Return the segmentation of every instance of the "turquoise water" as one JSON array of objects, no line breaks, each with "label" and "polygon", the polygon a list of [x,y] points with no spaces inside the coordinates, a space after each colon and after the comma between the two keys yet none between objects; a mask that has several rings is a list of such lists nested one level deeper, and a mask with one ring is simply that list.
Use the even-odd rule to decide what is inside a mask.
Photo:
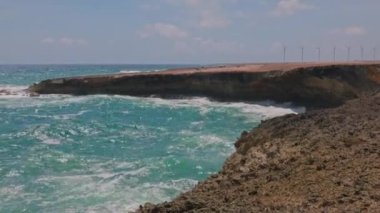
[{"label": "turquoise water", "polygon": [[3,65],[0,68],[0,212],[121,212],[133,209],[146,202],[160,202],[171,199],[180,193],[191,188],[194,184],[220,169],[224,161],[233,151],[233,143],[242,130],[248,130],[257,125],[263,119],[284,114],[302,111],[302,108],[291,109],[285,106],[276,106],[242,103],[218,103],[205,98],[196,98],[176,100],[165,100],[157,98],[137,98],[125,96],[101,95],[86,96],[48,95],[30,97],[22,90],[31,84],[47,78],[81,75],[136,71],[159,70],[176,67],[174,65]]}]

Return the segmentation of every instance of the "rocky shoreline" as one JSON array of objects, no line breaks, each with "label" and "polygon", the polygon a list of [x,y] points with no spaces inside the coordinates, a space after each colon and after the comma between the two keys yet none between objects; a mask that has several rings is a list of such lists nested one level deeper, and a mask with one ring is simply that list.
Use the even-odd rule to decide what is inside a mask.
[{"label": "rocky shoreline", "polygon": [[139,208],[137,212],[364,212],[376,212],[380,206],[380,64],[367,62],[360,63],[320,64],[287,64],[235,65],[175,70],[154,73],[120,74],[101,76],[78,77],[47,80],[29,87],[29,91],[42,94],[51,93],[83,95],[90,94],[118,94],[144,96],[155,95],[162,97],[193,96],[206,96],[220,100],[237,100],[254,101],[271,99],[280,102],[289,101],[307,106],[308,112],[298,115],[288,115],[264,121],[256,128],[249,132],[244,132],[235,144],[236,152],[226,160],[221,171],[195,186],[193,190],[182,194],[172,201],[155,205],[147,203]]},{"label": "rocky shoreline", "polygon": [[114,94],[138,96],[181,97],[186,96],[204,96],[221,101],[261,101],[270,100],[280,102],[291,102],[311,108],[320,108],[340,105],[346,101],[368,94],[372,94],[377,90],[380,83],[380,64],[368,62],[357,63],[325,64],[274,64],[232,65],[171,70],[158,72],[119,74],[65,78],[46,80],[33,85],[28,90],[33,93],[44,94],[72,94],[76,95],[99,94]]},{"label": "rocky shoreline", "polygon": [[366,97],[349,102],[337,108],[311,111],[304,114],[283,116],[262,122],[259,127],[249,132],[244,132],[240,138],[235,144],[236,152],[226,160],[222,170],[196,186],[193,190],[182,194],[173,201],[156,205],[148,204],[141,206],[138,212],[377,212],[380,208],[380,93],[371,97]]}]

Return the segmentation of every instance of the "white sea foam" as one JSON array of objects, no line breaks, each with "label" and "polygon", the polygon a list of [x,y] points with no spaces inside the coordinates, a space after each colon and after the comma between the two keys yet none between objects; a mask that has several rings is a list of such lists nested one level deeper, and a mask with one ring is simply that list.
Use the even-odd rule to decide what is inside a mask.
[{"label": "white sea foam", "polygon": [[16,177],[20,175],[20,173],[16,170],[13,169],[7,173],[6,176],[7,177]]},{"label": "white sea foam", "polygon": [[167,201],[173,198],[168,192],[171,191],[177,191],[177,193],[191,189],[198,181],[191,179],[178,179],[173,181],[154,183],[149,183],[143,184],[136,186],[124,188],[122,192],[121,191],[105,192],[97,192],[97,194],[102,193],[102,196],[106,196],[110,198],[115,198],[104,203],[89,207],[84,207],[83,210],[85,212],[126,212],[136,210],[138,206],[144,203],[148,200],[151,202],[156,203],[160,202]]},{"label": "white sea foam", "polygon": [[42,143],[50,145],[57,145],[61,144],[61,141],[57,139],[47,138],[45,139],[44,139],[40,142]]},{"label": "white sea foam", "polygon": [[72,119],[78,116],[85,114],[85,113],[89,111],[87,110],[82,110],[77,113],[69,114],[54,115],[52,116],[54,119],[61,120],[67,120]]},{"label": "white sea foam", "polygon": [[25,90],[29,87],[26,86],[14,85],[1,85],[0,83],[0,99],[5,98],[13,98],[28,97],[29,95],[29,93]]},{"label": "white sea foam", "polygon": [[57,138],[52,138],[52,137],[47,135],[46,133],[48,126],[44,125],[46,126],[40,126],[36,128],[33,129],[31,133],[34,137],[40,141],[41,143],[51,145],[57,145],[61,144],[61,141]]},{"label": "white sea foam", "polygon": [[218,144],[224,144],[229,142],[229,140],[227,139],[225,139],[216,135],[210,134],[208,135],[201,135],[199,138],[201,142],[200,144],[202,144],[204,146],[208,146]]},{"label": "white sea foam", "polygon": [[[87,110],[82,110],[76,113],[63,114],[45,115],[41,115],[37,114],[27,115],[30,116],[38,118],[52,118],[58,120],[69,120],[84,114],[89,111]],[[35,109],[35,113],[38,113],[38,109]]]},{"label": "white sea foam", "polygon": [[234,109],[236,112],[235,114],[245,115],[247,117],[255,119],[267,119],[287,114],[296,114],[305,112],[305,107],[293,106],[289,103],[277,104],[271,101],[249,103],[245,102],[219,102],[213,101],[207,98],[201,97],[190,98],[180,99],[165,99],[153,97],[139,98],[127,97],[131,99],[139,100],[143,103],[145,103],[157,106],[167,106],[172,108],[194,107],[198,108],[201,114],[205,114],[212,110]]},{"label": "white sea foam", "polygon": [[[145,98],[126,96],[114,95],[116,96],[104,95],[76,96],[52,94],[53,95],[41,95],[37,97],[29,97],[29,94],[26,92],[27,86],[6,85],[0,85],[0,100],[5,98],[9,100],[5,102],[0,102],[1,105],[6,105],[5,107],[11,108],[32,107],[47,105],[59,105],[61,106],[76,103],[82,103],[101,98],[104,99],[115,99],[113,98],[127,99],[140,102],[142,105],[147,104],[151,106],[166,106],[172,108],[194,107],[199,109],[201,114],[207,114],[210,110],[214,110],[218,111],[228,109],[236,110],[236,115],[243,115],[249,118],[260,119],[266,119],[287,114],[295,114],[304,112],[306,108],[294,106],[288,103],[284,104],[276,104],[270,101],[249,103],[245,102],[220,102],[212,101],[208,98],[200,97],[180,99],[164,99],[153,97],[145,97]],[[57,114],[57,119],[69,119],[73,116],[78,116],[75,114],[61,117]],[[13,101],[10,99],[19,99]]]},{"label": "white sea foam", "polygon": [[204,134],[200,135],[199,131],[182,130],[179,134],[184,135],[180,143],[173,145],[168,146],[167,153],[170,154],[186,153],[185,155],[193,159],[200,159],[206,156],[200,156],[199,153],[205,150],[210,153],[214,153],[214,157],[217,159],[222,159],[227,156],[231,154],[234,150],[232,140],[228,138],[223,137],[219,135],[211,134]]},{"label": "white sea foam", "polygon": [[87,175],[78,175],[56,176],[48,176],[39,178],[35,181],[40,182],[48,182],[59,181],[63,183],[70,183],[86,181],[91,180],[100,180],[103,182],[115,182],[115,178],[117,183],[121,178],[130,177],[139,177],[144,176],[149,172],[148,168],[143,167],[138,169],[124,172],[108,172],[98,173]]},{"label": "white sea foam", "polygon": [[[19,199],[23,197],[25,195],[24,186],[22,185],[12,186],[14,185],[10,185],[8,186],[0,187],[0,199],[4,202],[15,199]],[[1,209],[1,201],[0,203],[0,211]]]},{"label": "white sea foam", "polygon": [[140,73],[144,71],[134,70],[122,70],[118,73],[127,73],[125,74],[130,73]]},{"label": "white sea foam", "polygon": [[[91,100],[99,98],[99,96],[76,96],[56,94],[42,95],[35,97],[30,97],[28,93],[24,91],[19,91],[21,92],[14,95],[6,95],[0,96],[0,106],[7,108],[32,108],[44,106],[64,106],[77,103],[84,103]],[[34,109],[37,110],[38,113],[38,109]]]},{"label": "white sea foam", "polygon": [[[172,199],[176,194],[191,189],[198,181],[191,179],[180,179],[156,182],[139,182],[140,177],[147,175],[149,168],[145,167],[135,168],[138,164],[129,162],[103,162],[95,164],[89,168],[95,174],[47,176],[38,178],[35,183],[53,186],[57,189],[55,195],[57,199],[45,202],[44,206],[59,210],[61,205],[74,200],[80,201],[90,199],[95,195],[98,199],[103,201],[91,206],[82,205],[82,202],[76,202],[74,208],[86,212],[129,211],[134,210],[140,205],[148,201],[156,203]],[[133,170],[119,172],[113,172],[103,167],[109,167],[109,164],[114,164],[116,168],[129,168]]]},{"label": "white sea foam", "polygon": [[158,72],[164,70],[162,69],[156,69],[154,70],[149,70],[145,71],[139,70],[122,70],[118,72],[120,73],[124,73],[126,74],[131,73],[135,73],[150,72]]}]

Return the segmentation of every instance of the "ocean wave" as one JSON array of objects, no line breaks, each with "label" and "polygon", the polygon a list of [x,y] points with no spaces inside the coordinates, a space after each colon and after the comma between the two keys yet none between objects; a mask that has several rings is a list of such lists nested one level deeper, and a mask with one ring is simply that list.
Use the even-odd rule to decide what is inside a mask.
[{"label": "ocean wave", "polygon": [[198,108],[201,114],[207,114],[210,110],[233,109],[237,110],[237,114],[243,114],[247,117],[257,120],[258,116],[261,119],[267,119],[288,114],[296,114],[305,112],[305,107],[299,106],[294,106],[290,103],[285,103],[281,104],[275,103],[271,101],[253,102],[221,102],[213,101],[208,98],[203,97],[199,97],[180,99],[165,99],[153,97],[147,97],[139,98],[127,96],[127,98],[137,100],[156,106],[167,106],[171,108],[175,108],[192,107]]},{"label": "ocean wave", "polygon": [[76,211],[80,209],[86,212],[124,212],[133,211],[137,209],[139,205],[144,204],[148,200],[154,203],[168,201],[173,198],[171,191],[176,191],[177,193],[191,189],[198,181],[191,179],[178,179],[173,181],[154,183],[148,183],[144,184],[134,187],[130,187],[123,189],[126,191],[120,192],[120,191],[109,193],[101,192],[97,192],[97,194],[102,193],[104,197],[118,197],[118,199],[111,200],[109,199],[105,202],[90,207],[76,208]]},{"label": "ocean wave", "polygon": [[156,69],[152,70],[122,70],[118,72],[120,73],[125,73],[123,74],[134,73],[151,72],[157,72],[165,70],[163,69]]},{"label": "ocean wave", "polygon": [[42,144],[53,145],[58,145],[62,143],[60,139],[56,138],[52,138],[50,135],[49,137],[46,133],[45,135],[46,130],[47,132],[46,127],[40,127],[42,128],[38,128],[34,129],[32,133],[36,139],[38,139]]},{"label": "ocean wave", "polygon": [[149,172],[147,168],[141,168],[135,170],[123,172],[107,172],[91,174],[78,175],[56,176],[50,176],[38,178],[36,181],[39,182],[54,182],[58,181],[64,183],[71,184],[86,181],[93,179],[104,183],[108,182],[113,184],[117,182],[122,178],[130,177],[132,176],[137,177],[144,176]]},{"label": "ocean wave", "polygon": [[0,85],[0,99],[3,98],[11,98],[28,97],[30,94],[26,91],[28,87],[29,86],[11,85]]},{"label": "ocean wave", "polygon": [[7,108],[32,108],[44,106],[50,106],[59,105],[60,107],[71,104],[76,103],[84,103],[91,100],[99,98],[98,96],[76,96],[60,94],[54,94],[42,95],[31,97],[29,93],[21,90],[18,93],[2,95],[0,93],[0,106]]},{"label": "ocean wave", "polygon": [[[207,134],[197,131],[183,130],[178,133],[182,136],[178,139],[182,142],[170,145],[167,148],[167,154],[176,154],[182,153],[179,155],[185,155],[193,159],[197,159],[198,160],[206,158],[210,159],[214,157],[218,159],[226,157],[231,154],[234,150],[233,141],[229,138],[214,134]],[[202,153],[206,151],[210,153],[213,153],[213,157],[202,156]]]},{"label": "ocean wave", "polygon": [[[161,202],[171,199],[181,192],[191,189],[198,181],[191,179],[177,179],[165,181],[151,182],[139,182],[140,177],[146,176],[150,169],[147,167],[136,168],[136,164],[126,163],[121,162],[117,163],[113,162],[117,167],[127,167],[131,170],[118,172],[103,168],[106,164],[102,163],[100,167],[93,165],[88,172],[94,174],[88,174],[49,176],[44,176],[35,180],[36,183],[56,188],[56,192],[54,196],[58,199],[45,202],[45,209],[59,210],[60,208],[67,210],[64,204],[75,200],[74,208],[77,210],[92,211],[96,211],[107,210],[112,211],[117,210],[130,211],[135,209],[140,205],[148,201],[153,202]],[[80,201],[92,200],[95,194],[98,202],[89,206],[83,205]]]},{"label": "ocean wave", "polygon": [[134,73],[140,73],[144,71],[136,70],[122,70],[118,72],[121,73],[125,73],[123,74]]},{"label": "ocean wave", "polygon": [[[34,107],[44,105],[61,105],[59,106],[75,103],[82,103],[96,99],[108,99],[112,100],[119,99],[128,99],[139,103],[143,105],[149,105],[153,107],[162,106],[166,106],[172,108],[194,107],[198,109],[203,116],[212,110],[216,111],[226,109],[231,109],[236,111],[235,115],[243,115],[249,118],[254,118],[256,121],[258,117],[261,119],[267,119],[287,114],[296,114],[305,112],[305,107],[298,106],[294,106],[290,103],[278,104],[271,101],[257,102],[221,102],[213,101],[208,98],[203,97],[199,97],[179,99],[165,99],[154,97],[137,97],[117,95],[99,95],[77,96],[58,94],[41,95],[37,97],[29,97],[30,95],[26,90],[28,86],[10,85],[0,85],[0,99],[9,99],[5,102],[0,102],[1,105],[5,104],[8,107],[13,107],[17,108],[24,107]],[[13,101],[11,99],[19,99]]]}]

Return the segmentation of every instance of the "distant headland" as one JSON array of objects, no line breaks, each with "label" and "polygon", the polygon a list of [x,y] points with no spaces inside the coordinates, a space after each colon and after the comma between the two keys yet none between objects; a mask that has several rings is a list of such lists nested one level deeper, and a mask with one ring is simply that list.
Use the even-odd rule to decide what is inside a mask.
[{"label": "distant headland", "polygon": [[74,77],[46,80],[31,86],[28,91],[40,94],[49,94],[53,93],[81,95],[94,94],[114,94],[138,96],[181,97],[186,96],[204,96],[223,101],[252,101],[271,100],[279,102],[291,102],[309,107],[316,108],[330,106],[337,106],[350,99],[357,98],[365,94],[372,93],[377,90],[380,82],[379,62],[343,62],[341,63],[281,63],[251,64],[236,64],[177,69],[155,72],[129,73],[120,73],[108,75]]}]

